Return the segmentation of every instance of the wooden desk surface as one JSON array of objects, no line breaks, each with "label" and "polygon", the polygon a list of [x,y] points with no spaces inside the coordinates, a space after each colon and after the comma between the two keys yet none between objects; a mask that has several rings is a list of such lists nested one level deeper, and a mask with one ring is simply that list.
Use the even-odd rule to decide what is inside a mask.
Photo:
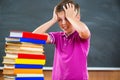
[{"label": "wooden desk surface", "polygon": [[[105,70],[103,71],[102,71],[98,70],[100,71],[94,70],[90,70],[89,73],[89,80],[120,80],[120,70],[116,71],[118,70],[113,71],[115,70],[110,71],[106,71]],[[45,70],[44,73],[45,78],[44,76],[45,80],[51,80],[51,76],[52,72],[51,70]],[[2,70],[0,70],[0,80],[5,80],[3,79]]]}]

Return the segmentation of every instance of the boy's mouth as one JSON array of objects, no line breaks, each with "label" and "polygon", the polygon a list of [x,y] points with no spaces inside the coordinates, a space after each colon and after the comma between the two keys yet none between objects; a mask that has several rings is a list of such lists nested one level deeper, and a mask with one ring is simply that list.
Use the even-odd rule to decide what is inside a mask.
[{"label": "boy's mouth", "polygon": [[65,27],[62,28],[65,30],[69,29],[65,26]]},{"label": "boy's mouth", "polygon": [[61,27],[65,30],[67,30],[69,28],[66,26]]}]

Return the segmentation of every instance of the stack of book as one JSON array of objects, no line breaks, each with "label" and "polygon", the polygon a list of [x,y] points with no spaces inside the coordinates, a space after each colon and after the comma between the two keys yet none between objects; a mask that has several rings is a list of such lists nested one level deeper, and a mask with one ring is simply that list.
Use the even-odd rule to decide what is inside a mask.
[{"label": "stack of book", "polygon": [[45,64],[46,60],[46,56],[44,54],[44,49],[43,45],[46,44],[47,36],[42,34],[37,34],[30,32],[13,31],[10,31],[10,36],[5,38],[6,42],[5,45],[6,43],[5,49],[6,57],[5,55],[3,59],[4,69],[3,67],[4,80],[44,80],[43,67]]}]

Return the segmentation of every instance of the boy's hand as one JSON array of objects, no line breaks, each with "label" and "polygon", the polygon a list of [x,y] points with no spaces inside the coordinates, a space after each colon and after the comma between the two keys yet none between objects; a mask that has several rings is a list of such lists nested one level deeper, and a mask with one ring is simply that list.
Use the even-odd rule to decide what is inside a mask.
[{"label": "boy's hand", "polygon": [[57,16],[55,10],[56,12],[56,6],[54,7],[53,16],[52,20],[55,22],[57,22]]},{"label": "boy's hand", "polygon": [[75,10],[75,6],[73,4],[69,3],[67,4],[65,5],[67,6],[63,6],[63,8],[65,11],[66,18],[69,20],[70,19],[75,19],[77,14],[77,10]]}]

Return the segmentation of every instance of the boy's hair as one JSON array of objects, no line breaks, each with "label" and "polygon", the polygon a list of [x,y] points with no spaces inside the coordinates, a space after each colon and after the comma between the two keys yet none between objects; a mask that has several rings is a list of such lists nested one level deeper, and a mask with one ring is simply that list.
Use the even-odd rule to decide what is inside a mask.
[{"label": "boy's hair", "polygon": [[67,7],[66,6],[66,4],[70,3],[74,5],[75,6],[75,10],[77,10],[77,15],[79,13],[80,15],[80,8],[79,4],[76,3],[72,0],[62,0],[61,2],[57,4],[56,9],[56,13],[59,12],[64,11],[63,6]]}]

